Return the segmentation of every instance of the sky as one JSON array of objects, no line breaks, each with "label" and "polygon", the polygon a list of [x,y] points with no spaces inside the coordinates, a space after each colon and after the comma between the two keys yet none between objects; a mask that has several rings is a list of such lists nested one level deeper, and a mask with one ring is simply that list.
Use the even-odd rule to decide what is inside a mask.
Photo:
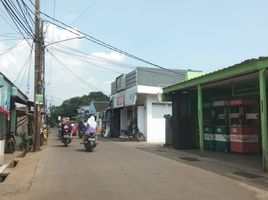
[{"label": "sky", "polygon": [[[247,59],[255,58],[268,55],[268,28],[267,24],[268,14],[268,0],[201,0],[131,0],[78,0],[74,1],[58,0],[41,0],[41,11],[69,25],[75,29],[92,36],[127,52],[163,67],[175,69],[190,69],[210,72],[239,63]],[[119,74],[131,72],[136,66],[153,67],[147,64],[140,62],[99,46],[84,39],[70,39],[78,36],[49,23],[45,23],[46,65],[46,93],[49,104],[60,105],[63,100],[77,96],[81,96],[99,90],[109,96],[111,83]],[[0,70],[24,92],[31,98],[33,97],[33,55],[29,61],[30,48],[27,42],[10,36],[19,37],[11,27],[11,22],[2,5],[0,5],[0,23],[1,27],[0,34]],[[14,46],[17,47],[2,55],[4,50]]]}]

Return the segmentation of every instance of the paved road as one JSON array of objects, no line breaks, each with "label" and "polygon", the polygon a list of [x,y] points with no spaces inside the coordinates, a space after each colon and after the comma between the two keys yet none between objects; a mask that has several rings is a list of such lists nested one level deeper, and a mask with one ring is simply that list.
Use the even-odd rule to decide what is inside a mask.
[{"label": "paved road", "polygon": [[[174,200],[178,199],[185,200],[199,200],[203,199],[208,200],[232,200],[236,200],[240,199],[247,200],[257,199],[262,194],[260,190],[207,171],[197,168],[157,155],[135,148],[141,144],[135,143],[124,143],[107,140],[99,141],[99,146],[91,153],[85,152],[80,144],[80,140],[75,139],[69,147],[65,147],[56,139],[55,135],[50,135],[47,149],[40,154],[40,160],[36,162],[37,166],[32,171],[33,176],[29,176],[25,180],[25,188],[13,193],[6,193],[6,199],[31,199],[36,200],[63,199],[118,200]],[[23,167],[23,161],[17,170]],[[26,157],[25,160],[31,159]]]}]

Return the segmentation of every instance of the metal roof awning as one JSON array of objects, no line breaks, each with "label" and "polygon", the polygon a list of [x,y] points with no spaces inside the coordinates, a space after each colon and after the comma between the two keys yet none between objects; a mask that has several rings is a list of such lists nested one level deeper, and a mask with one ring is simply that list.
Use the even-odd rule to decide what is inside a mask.
[{"label": "metal roof awning", "polygon": [[268,58],[266,57],[264,58],[254,59],[242,62],[242,63],[226,68],[207,74],[204,75],[193,79],[176,84],[167,87],[163,89],[164,96],[168,95],[172,92],[173,92],[194,87],[200,84],[202,85],[211,83],[221,81],[235,77],[256,72],[261,69],[268,67]]}]

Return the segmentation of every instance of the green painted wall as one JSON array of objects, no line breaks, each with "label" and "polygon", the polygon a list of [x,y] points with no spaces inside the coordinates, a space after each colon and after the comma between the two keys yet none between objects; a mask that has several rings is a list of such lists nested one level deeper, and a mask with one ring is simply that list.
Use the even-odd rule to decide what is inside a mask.
[{"label": "green painted wall", "polygon": [[0,140],[3,140],[4,138],[4,114],[0,113]]},{"label": "green painted wall", "polygon": [[188,71],[186,74],[186,80],[191,80],[189,79],[197,78],[198,77],[207,74],[204,72],[198,72],[192,71]]},{"label": "green painted wall", "polygon": [[17,122],[16,118],[17,120],[16,114],[16,110],[14,109],[10,111],[10,132],[11,132],[15,133],[16,131],[16,120]]}]

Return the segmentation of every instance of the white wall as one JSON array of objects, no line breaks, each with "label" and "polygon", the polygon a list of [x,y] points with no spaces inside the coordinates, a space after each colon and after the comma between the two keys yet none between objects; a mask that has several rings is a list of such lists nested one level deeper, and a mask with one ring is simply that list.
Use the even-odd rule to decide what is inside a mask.
[{"label": "white wall", "polygon": [[5,140],[0,140],[0,166],[4,164],[4,154]]},{"label": "white wall", "polygon": [[157,96],[148,95],[147,98],[146,102],[147,126],[147,131],[146,129],[147,135],[147,142],[155,142],[164,143],[165,141],[165,119],[162,117],[166,114],[171,114],[172,110],[172,106],[171,105],[163,104],[157,104]]},{"label": "white wall", "polygon": [[145,135],[146,138],[147,134],[146,136],[145,118],[145,113],[144,106],[138,106],[137,109],[137,124],[140,131],[141,132]]},{"label": "white wall", "polygon": [[152,120],[152,102],[157,98],[155,98],[151,95],[147,95],[146,98],[146,104],[145,102],[146,108],[146,121],[145,119],[146,127],[146,133],[147,137],[146,138],[147,142],[151,142],[152,133],[151,130],[153,125],[154,127]]},{"label": "white wall", "polygon": [[153,133],[151,137],[151,140],[157,142],[157,141],[161,142],[165,142],[165,119],[163,116],[166,114],[171,114],[172,110],[172,106],[170,105],[164,104],[166,105],[160,104],[162,105],[153,104],[152,107],[152,123],[156,126],[152,126],[151,128],[151,132]]}]

